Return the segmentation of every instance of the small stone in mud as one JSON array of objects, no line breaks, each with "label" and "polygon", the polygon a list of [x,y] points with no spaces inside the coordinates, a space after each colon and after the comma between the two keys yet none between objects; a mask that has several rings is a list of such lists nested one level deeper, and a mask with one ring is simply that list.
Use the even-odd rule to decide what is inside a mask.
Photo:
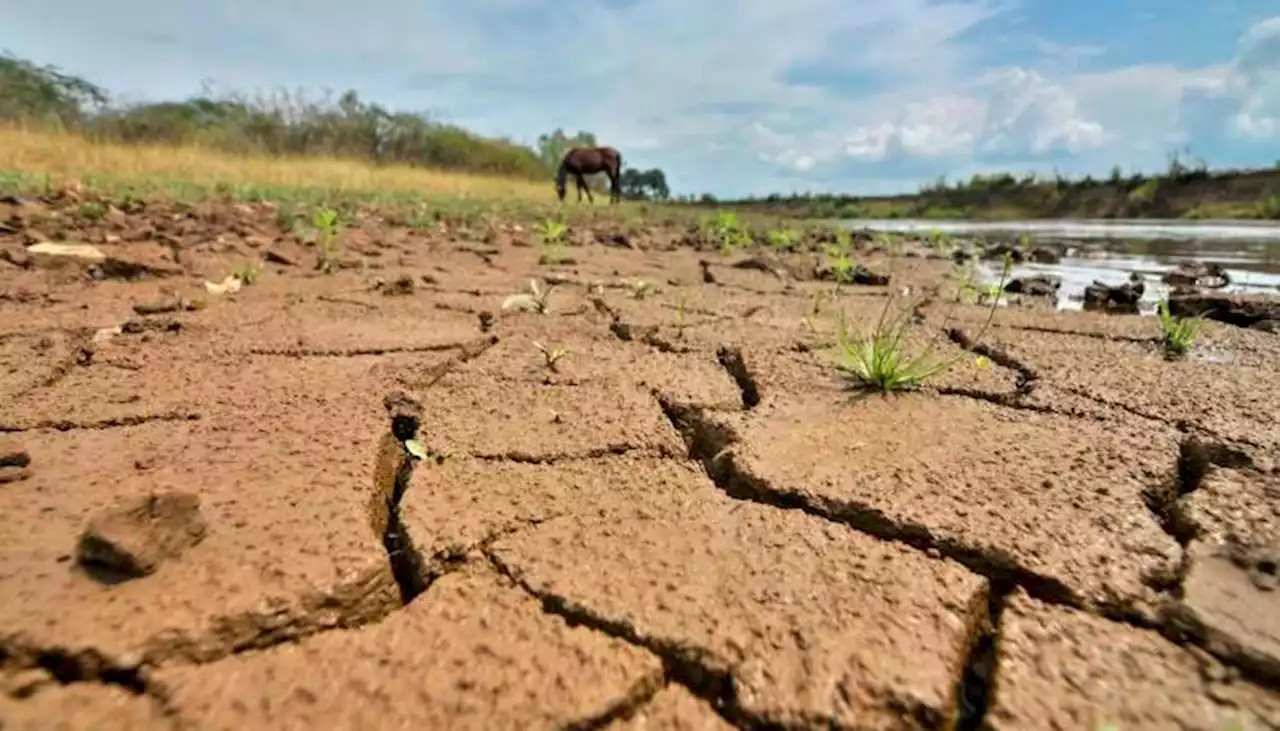
[{"label": "small stone in mud", "polygon": [[25,448],[15,441],[9,440],[0,440],[0,467],[14,467],[23,468],[28,466],[31,461],[29,453]]},{"label": "small stone in mud", "polygon": [[117,505],[95,515],[82,533],[77,548],[77,560],[82,566],[92,569],[106,569],[125,578],[139,578],[154,573],[163,561],[175,558],[201,541],[207,532],[207,525],[200,511],[200,497],[190,493],[173,491],[145,495]]},{"label": "small stone in mud", "polygon": [[1028,277],[1011,279],[1005,286],[1004,291],[1009,293],[1052,298],[1056,297],[1062,283],[1061,278],[1053,275],[1038,275]]},{"label": "small stone in mud", "polygon": [[183,302],[179,299],[167,299],[151,302],[134,304],[133,309],[136,314],[143,315],[151,315],[177,312],[183,309]]},{"label": "small stone in mud", "polygon": [[492,329],[494,322],[494,313],[487,311],[483,311],[478,314],[479,328],[481,332],[486,333]]},{"label": "small stone in mud", "polygon": [[389,296],[399,296],[412,295],[416,289],[415,281],[409,275],[404,275],[397,278],[389,283],[385,283],[381,288],[383,294]]}]

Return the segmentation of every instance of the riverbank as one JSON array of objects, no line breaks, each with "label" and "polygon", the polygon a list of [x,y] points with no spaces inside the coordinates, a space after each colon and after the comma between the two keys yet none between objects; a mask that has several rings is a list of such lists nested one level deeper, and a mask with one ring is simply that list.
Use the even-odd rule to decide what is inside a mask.
[{"label": "riverbank", "polygon": [[721,201],[714,205],[741,210],[809,218],[912,218],[993,221],[1024,219],[1194,219],[1280,220],[1280,168],[1214,172],[1191,170],[1157,176],[1112,177],[1106,180],[1020,180],[1004,174],[946,186],[930,186],[915,194],[888,196],[819,195]]}]

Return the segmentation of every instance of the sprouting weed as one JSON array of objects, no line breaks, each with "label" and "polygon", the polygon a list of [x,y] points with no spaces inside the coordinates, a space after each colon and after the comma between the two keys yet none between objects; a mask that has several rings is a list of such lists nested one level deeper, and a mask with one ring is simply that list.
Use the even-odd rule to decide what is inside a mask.
[{"label": "sprouting weed", "polygon": [[554,284],[540,285],[536,279],[530,279],[528,291],[511,295],[504,300],[501,309],[505,311],[511,310],[535,312],[539,314],[548,314],[550,310],[549,305],[549,296],[555,286]]},{"label": "sprouting weed", "polygon": [[260,275],[262,268],[260,265],[250,262],[245,262],[234,268],[231,275],[237,279],[244,285],[250,285],[254,283]]},{"label": "sprouting weed", "polygon": [[407,453],[414,459],[418,461],[432,460],[438,465],[449,459],[451,455],[447,452],[436,452],[428,448],[419,439],[411,439],[402,443]]},{"label": "sprouting weed", "polygon": [[107,207],[102,203],[90,201],[80,204],[77,209],[78,216],[89,221],[97,221],[102,219],[106,214]]},{"label": "sprouting weed", "polygon": [[931,229],[926,236],[926,241],[931,248],[942,248],[949,243],[949,239],[945,233],[938,229]]},{"label": "sprouting weed", "polygon": [[544,359],[544,366],[552,373],[558,372],[557,364],[559,360],[569,353],[568,351],[559,346],[549,347],[535,341],[533,345],[542,355]]},{"label": "sprouting weed", "polygon": [[828,263],[833,273],[837,285],[844,283],[853,283],[856,274],[857,266],[849,251],[841,249],[837,246],[833,245],[827,248]]},{"label": "sprouting weed", "polygon": [[686,296],[682,293],[677,302],[676,321],[676,337],[681,340],[684,334],[684,330],[686,326]]},{"label": "sprouting weed", "polygon": [[715,216],[704,221],[703,226],[710,239],[714,242],[721,253],[727,255],[738,249],[746,246],[750,241],[750,236],[736,214],[731,211],[718,211]]},{"label": "sprouting weed", "polygon": [[798,235],[795,231],[788,229],[779,229],[768,232],[768,242],[770,247],[779,251],[789,251],[794,249],[799,239]]},{"label": "sprouting weed", "polygon": [[1161,330],[1161,346],[1166,359],[1175,360],[1186,356],[1197,339],[1203,327],[1204,322],[1202,317],[1175,317],[1171,313],[1167,298],[1158,302],[1156,310],[1158,320]]},{"label": "sprouting weed", "polygon": [[567,233],[567,226],[563,221],[556,219],[548,218],[535,226],[535,232],[543,244],[549,245],[562,244]]},{"label": "sprouting weed", "polygon": [[636,280],[628,284],[633,298],[639,300],[643,300],[654,288],[652,283],[645,280]]},{"label": "sprouting weed", "polygon": [[[938,358],[934,355],[938,334],[934,335],[917,355],[908,355],[905,341],[912,323],[913,307],[906,306],[891,314],[893,300],[892,296],[885,304],[875,328],[870,334],[851,338],[841,312],[837,324],[837,335],[840,354],[836,367],[847,375],[858,387],[887,393],[915,389],[928,380],[949,370],[964,356],[949,358]],[[993,301],[988,310],[988,316],[974,342],[979,342],[993,321],[996,305]],[[999,285],[1001,291],[1012,267],[1012,260],[1006,257]],[[978,367],[984,367],[986,362],[979,360]]]},{"label": "sprouting weed", "polygon": [[566,257],[563,252],[568,229],[566,224],[558,219],[548,218],[536,225],[534,229],[538,239],[539,247],[542,252],[540,259],[540,263],[552,265],[562,263]]},{"label": "sprouting weed", "polygon": [[317,267],[322,273],[329,274],[337,269],[339,262],[340,248],[337,242],[337,236],[339,228],[339,213],[331,208],[319,208],[313,213],[312,224],[318,235],[317,245],[318,249]]}]

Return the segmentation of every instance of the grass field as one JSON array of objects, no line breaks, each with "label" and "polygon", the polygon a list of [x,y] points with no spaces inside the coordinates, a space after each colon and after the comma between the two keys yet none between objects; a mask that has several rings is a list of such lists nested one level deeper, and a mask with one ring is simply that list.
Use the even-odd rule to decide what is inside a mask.
[{"label": "grass field", "polygon": [[132,146],[95,142],[73,134],[9,127],[0,129],[0,184],[6,189],[33,191],[76,183],[109,194],[156,195],[191,200],[219,194],[245,200],[354,198],[370,202],[401,202],[437,198],[518,201],[536,203],[555,203],[552,181],[541,182],[468,173],[439,171],[405,166],[379,166],[359,161],[319,157],[289,158],[233,155],[196,147]]}]

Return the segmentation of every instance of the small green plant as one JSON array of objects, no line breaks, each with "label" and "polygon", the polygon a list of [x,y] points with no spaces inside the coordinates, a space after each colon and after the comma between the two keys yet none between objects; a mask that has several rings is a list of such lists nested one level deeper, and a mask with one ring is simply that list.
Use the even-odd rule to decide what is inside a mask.
[{"label": "small green plant", "polygon": [[718,211],[715,216],[704,221],[704,230],[722,253],[727,255],[740,248],[747,246],[750,242],[750,236],[736,214],[731,211]]},{"label": "small green plant", "polygon": [[950,239],[945,233],[936,228],[929,231],[926,237],[926,241],[930,248],[938,249],[943,248],[950,243]]},{"label": "small green plant", "polygon": [[768,232],[768,242],[770,247],[778,251],[790,251],[795,248],[799,240],[799,236],[795,231],[788,229],[779,229]]},{"label": "small green plant", "polygon": [[1153,202],[1159,190],[1159,179],[1152,178],[1146,181],[1129,193],[1128,198],[1130,202],[1144,204]]},{"label": "small green plant", "polygon": [[837,286],[843,283],[853,283],[856,274],[857,266],[851,254],[851,247],[842,245],[839,241],[835,244],[830,244],[825,247],[828,266],[831,268]]},{"label": "small green plant", "polygon": [[654,285],[650,282],[646,280],[636,280],[629,283],[629,289],[633,298],[639,300],[643,300],[647,295],[653,291]]},{"label": "small green plant", "polygon": [[433,460],[437,465],[442,464],[452,455],[446,452],[436,452],[427,447],[418,439],[411,439],[403,442],[404,449],[414,460],[419,461]]},{"label": "small green plant", "polygon": [[[918,355],[908,355],[905,341],[912,323],[914,307],[903,307],[891,315],[894,297],[890,297],[886,302],[876,326],[870,334],[851,339],[842,312],[837,322],[837,335],[840,352],[836,367],[860,388],[888,393],[916,389],[928,380],[951,369],[963,356],[944,359],[936,358],[934,353],[941,327]],[[996,303],[991,302],[987,318],[974,341],[979,343],[994,318]],[[1012,268],[1011,257],[1006,256],[999,284],[1001,292]],[[958,291],[952,308],[959,303],[961,295]],[[978,366],[985,367],[985,359],[978,358]]]},{"label": "small green plant", "polygon": [[1198,337],[1203,327],[1203,319],[1199,317],[1175,317],[1171,313],[1167,297],[1157,304],[1156,312],[1161,331],[1161,346],[1164,354],[1167,359],[1173,360],[1185,357]]},{"label": "small green plant", "polygon": [[535,312],[543,315],[550,313],[549,297],[555,286],[554,284],[540,285],[536,279],[530,279],[528,291],[510,295],[504,301],[501,307],[503,311],[513,310]]},{"label": "small green plant", "polygon": [[558,368],[557,364],[559,360],[569,353],[563,347],[549,347],[535,341],[532,345],[542,354],[544,361],[544,365],[548,371],[554,373],[558,372]]},{"label": "small green plant", "polygon": [[239,280],[243,284],[247,286],[255,283],[260,275],[262,267],[252,262],[244,262],[232,270],[232,276]]},{"label": "small green plant", "polygon": [[80,204],[77,209],[78,216],[89,221],[99,221],[105,216],[107,208],[103,203],[90,201]]},{"label": "small green plant", "polygon": [[555,264],[562,263],[565,258],[563,251],[568,229],[566,224],[559,219],[548,218],[536,225],[535,230],[541,251],[540,262],[546,264]]},{"label": "small green plant", "polygon": [[1260,198],[1257,202],[1255,207],[1258,217],[1263,219],[1280,220],[1280,194],[1273,194],[1266,197]]},{"label": "small green plant", "polygon": [[339,264],[340,248],[337,242],[337,238],[339,227],[339,215],[337,211],[330,208],[323,207],[318,209],[313,213],[312,224],[317,233],[317,267],[323,274],[329,274],[336,270]]}]

